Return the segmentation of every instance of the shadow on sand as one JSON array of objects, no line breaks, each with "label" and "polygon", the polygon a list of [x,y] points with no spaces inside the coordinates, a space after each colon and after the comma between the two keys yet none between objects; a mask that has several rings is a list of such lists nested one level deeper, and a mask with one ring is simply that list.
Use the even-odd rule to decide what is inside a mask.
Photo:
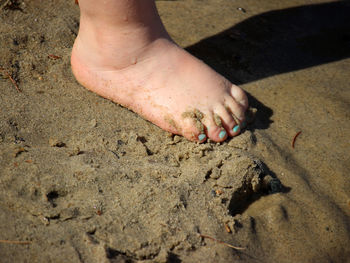
[{"label": "shadow on sand", "polygon": [[[298,70],[350,57],[350,1],[341,1],[319,4],[309,5],[263,13],[252,17],[220,33],[186,48],[191,53],[205,62],[234,83],[239,85],[279,74]],[[257,123],[253,124],[255,129],[266,129],[271,122],[272,110],[263,105],[248,93],[250,105],[258,108]]]},{"label": "shadow on sand", "polygon": [[187,48],[187,50],[202,60],[236,84],[242,84],[282,73],[289,72],[326,63],[350,57],[350,1],[340,1],[321,4],[303,6],[281,10],[273,11],[254,16],[216,35],[201,41]]}]

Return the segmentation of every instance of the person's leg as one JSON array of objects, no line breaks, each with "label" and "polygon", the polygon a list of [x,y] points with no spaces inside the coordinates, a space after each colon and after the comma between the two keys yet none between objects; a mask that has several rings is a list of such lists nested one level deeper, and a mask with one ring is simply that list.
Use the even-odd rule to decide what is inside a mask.
[{"label": "person's leg", "polygon": [[248,106],[247,98],[243,91],[215,72],[202,62],[179,47],[171,40],[162,23],[157,12],[154,0],[106,0],[102,1],[88,0],[79,0],[81,15],[79,32],[74,44],[71,58],[72,70],[77,80],[84,86],[94,92],[134,111],[163,129],[176,134],[180,134],[193,141],[205,141],[208,137],[215,141],[223,141],[229,136],[236,136],[240,131],[238,122],[243,121],[245,111]]}]

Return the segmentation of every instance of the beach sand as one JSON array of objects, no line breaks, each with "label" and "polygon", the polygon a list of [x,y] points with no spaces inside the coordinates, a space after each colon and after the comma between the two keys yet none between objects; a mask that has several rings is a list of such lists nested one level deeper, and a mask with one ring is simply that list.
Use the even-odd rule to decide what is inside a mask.
[{"label": "beach sand", "polygon": [[207,0],[157,1],[162,20],[175,41],[248,92],[250,104],[258,110],[255,121],[241,135],[221,143],[197,144],[167,133],[128,110],[88,91],[76,82],[70,70],[70,51],[79,27],[79,10],[73,1],[58,0],[54,1],[0,0],[0,131],[0,262],[318,262],[350,262],[350,162],[349,158],[350,112],[350,5],[348,1]]}]

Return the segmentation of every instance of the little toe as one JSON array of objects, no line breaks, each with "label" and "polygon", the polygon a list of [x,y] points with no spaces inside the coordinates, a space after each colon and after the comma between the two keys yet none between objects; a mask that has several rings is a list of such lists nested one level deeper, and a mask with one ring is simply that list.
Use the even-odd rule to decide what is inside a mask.
[{"label": "little toe", "polygon": [[201,142],[205,142],[207,140],[207,136],[205,133],[205,132],[203,124],[199,121],[194,119],[188,118],[187,118],[183,120],[183,124],[182,135],[186,138],[191,141]]},{"label": "little toe", "polygon": [[206,141],[207,139],[207,135],[205,133],[201,133],[197,136],[198,142],[200,142],[201,143]]}]

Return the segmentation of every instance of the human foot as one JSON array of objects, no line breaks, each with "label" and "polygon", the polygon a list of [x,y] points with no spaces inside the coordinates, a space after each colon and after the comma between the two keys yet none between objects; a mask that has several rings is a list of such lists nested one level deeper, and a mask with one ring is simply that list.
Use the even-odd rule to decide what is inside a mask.
[{"label": "human foot", "polygon": [[81,15],[80,30],[73,47],[71,59],[72,70],[76,78],[83,86],[100,95],[124,106],[132,110],[163,129],[175,134],[180,134],[192,141],[198,141],[202,142],[209,138],[214,141],[220,142],[231,136],[239,135],[241,123],[245,120],[244,113],[248,106],[247,98],[242,90],[211,69],[206,65],[176,45],[170,38],[163,26],[156,11],[153,0],[145,0],[141,1],[131,0],[134,5],[146,5],[132,8],[125,6],[130,13],[137,13],[138,9],[142,9],[148,16],[144,17],[130,15],[121,18],[113,13],[113,6],[119,13],[125,0],[109,0],[111,6],[105,10],[112,10],[110,18],[104,10],[104,19],[96,19],[96,10],[89,10],[89,0],[80,0]]}]

